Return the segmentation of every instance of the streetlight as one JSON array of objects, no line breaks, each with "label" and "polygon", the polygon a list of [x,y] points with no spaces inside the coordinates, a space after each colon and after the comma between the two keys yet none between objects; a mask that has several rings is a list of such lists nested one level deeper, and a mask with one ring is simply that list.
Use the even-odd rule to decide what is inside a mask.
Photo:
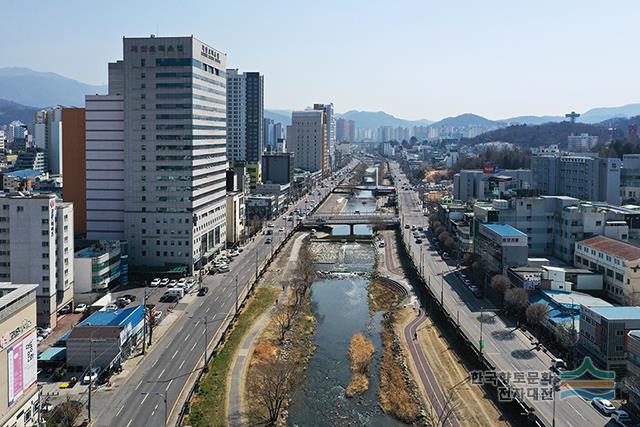
[{"label": "streetlight", "polygon": [[163,392],[143,392],[140,394],[145,395],[153,395],[162,397],[164,401],[164,423],[166,427],[167,425],[168,419],[167,400],[167,392],[166,390]]}]

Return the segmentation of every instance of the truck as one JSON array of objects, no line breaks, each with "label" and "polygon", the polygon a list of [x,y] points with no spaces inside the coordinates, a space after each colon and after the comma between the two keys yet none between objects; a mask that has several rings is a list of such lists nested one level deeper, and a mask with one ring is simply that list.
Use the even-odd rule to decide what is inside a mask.
[{"label": "truck", "polygon": [[165,291],[164,296],[168,297],[172,297],[174,296],[178,298],[179,299],[183,298],[185,293],[185,289],[176,287],[174,288],[170,288]]}]

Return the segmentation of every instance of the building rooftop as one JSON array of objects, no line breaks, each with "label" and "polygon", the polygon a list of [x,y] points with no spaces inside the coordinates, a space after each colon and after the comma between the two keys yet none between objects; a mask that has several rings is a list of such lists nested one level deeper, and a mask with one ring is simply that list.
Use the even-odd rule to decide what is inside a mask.
[{"label": "building rooftop", "polygon": [[99,256],[112,250],[117,249],[121,246],[119,241],[101,241],[96,244],[76,252],[74,255],[75,258],[90,258]]},{"label": "building rooftop", "polygon": [[612,320],[637,319],[640,319],[640,306],[619,306],[613,307],[590,307],[591,310],[597,314],[605,318]]},{"label": "building rooftop", "polygon": [[502,237],[526,237],[527,235],[521,231],[509,225],[505,224],[483,224],[483,226]]},{"label": "building rooftop", "polygon": [[631,261],[640,259],[640,247],[621,241],[602,236],[597,236],[581,241],[578,243],[587,246],[591,248],[596,249],[624,260]]},{"label": "building rooftop", "polygon": [[31,292],[35,293],[36,289],[38,288],[38,284],[13,284],[9,282],[0,283],[0,311],[12,304],[19,299],[26,296]]},{"label": "building rooftop", "polygon": [[8,173],[7,176],[21,178],[25,178],[30,177],[39,176],[44,174],[43,171],[34,169],[21,169],[23,170],[18,170]]},{"label": "building rooftop", "polygon": [[79,339],[104,338],[118,338],[124,326],[106,326],[102,325],[100,326],[95,326],[77,327],[72,330],[69,335],[67,340]]},{"label": "building rooftop", "polygon": [[140,305],[116,310],[111,310],[97,311],[81,322],[76,326],[121,326],[127,323],[132,323],[137,324],[137,321],[142,319],[144,308]]},{"label": "building rooftop", "polygon": [[38,362],[46,362],[61,361],[66,360],[66,355],[67,351],[66,347],[50,347],[40,354],[38,356]]},{"label": "building rooftop", "polygon": [[573,305],[575,306],[582,305],[590,307],[613,307],[613,305],[602,299],[585,293],[577,292],[567,292],[551,290],[542,290],[544,295],[558,304],[569,306]]}]

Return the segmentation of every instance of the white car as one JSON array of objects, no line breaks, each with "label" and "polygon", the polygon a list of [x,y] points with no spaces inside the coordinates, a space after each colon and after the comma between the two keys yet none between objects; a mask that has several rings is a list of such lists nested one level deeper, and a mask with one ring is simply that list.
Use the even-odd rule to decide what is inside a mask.
[{"label": "white car", "polygon": [[604,414],[610,414],[617,410],[609,400],[598,398],[596,398],[592,400],[592,405],[598,409],[598,410]]},{"label": "white car", "polygon": [[189,278],[186,280],[186,284],[191,287],[192,286],[193,286],[196,282],[194,278]]},{"label": "white car", "polygon": [[116,310],[118,309],[117,305],[112,303],[113,304],[108,304],[105,308],[105,310],[110,311]]},{"label": "white car", "polygon": [[178,279],[178,282],[176,283],[181,284],[185,284],[186,282],[186,278],[183,277],[183,278]]},{"label": "white car", "polygon": [[77,313],[82,313],[86,311],[87,309],[87,305],[85,304],[78,304],[75,309],[74,312]]},{"label": "white car", "polygon": [[270,223],[266,226],[269,228],[273,228],[275,227],[273,223]]},{"label": "white car", "polygon": [[221,266],[216,270],[221,273],[225,273],[230,271],[230,269],[228,265],[225,264]]},{"label": "white car", "polygon": [[160,286],[164,286],[163,287],[168,285],[169,283],[169,279],[167,278],[163,278],[160,283]]},{"label": "white car", "polygon": [[94,382],[96,381],[101,370],[101,368],[97,367],[95,367],[83,377],[82,382],[82,384],[89,384],[90,382]]},{"label": "white car", "polygon": [[282,227],[278,229],[278,232],[283,232],[286,230]]},{"label": "white car", "polygon": [[176,287],[174,286],[178,283],[177,280],[173,279],[169,282],[168,287]]},{"label": "white car", "polygon": [[239,252],[234,250],[235,251],[231,251],[230,254],[231,257],[235,257],[239,256],[240,253]]},{"label": "white car", "polygon": [[150,286],[152,287],[156,287],[160,285],[161,281],[161,279],[159,278],[155,278],[150,282]]}]

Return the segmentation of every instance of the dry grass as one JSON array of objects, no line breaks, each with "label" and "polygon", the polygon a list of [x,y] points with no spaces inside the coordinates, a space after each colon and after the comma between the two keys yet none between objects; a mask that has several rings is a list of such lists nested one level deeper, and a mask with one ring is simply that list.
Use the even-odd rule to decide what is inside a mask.
[{"label": "dry grass", "polygon": [[348,350],[348,354],[352,362],[351,371],[352,369],[352,379],[347,389],[346,394],[349,398],[357,394],[360,394],[368,390],[369,384],[367,375],[370,373],[371,361],[375,351],[373,343],[365,337],[363,333],[359,332],[352,337]]},{"label": "dry grass", "polygon": [[388,311],[399,306],[402,301],[403,297],[398,291],[388,286],[378,279],[374,277],[371,281],[368,291],[369,297],[369,309],[372,314],[379,311]]},{"label": "dry grass", "polygon": [[384,350],[381,363],[379,392],[380,404],[383,411],[406,423],[410,424],[417,420],[421,409],[420,404],[413,391],[415,387],[409,375],[405,370],[403,360],[403,353],[399,344],[398,338],[395,334],[394,325],[396,321],[396,313],[392,311],[384,315],[382,323],[383,329],[381,334]]}]

